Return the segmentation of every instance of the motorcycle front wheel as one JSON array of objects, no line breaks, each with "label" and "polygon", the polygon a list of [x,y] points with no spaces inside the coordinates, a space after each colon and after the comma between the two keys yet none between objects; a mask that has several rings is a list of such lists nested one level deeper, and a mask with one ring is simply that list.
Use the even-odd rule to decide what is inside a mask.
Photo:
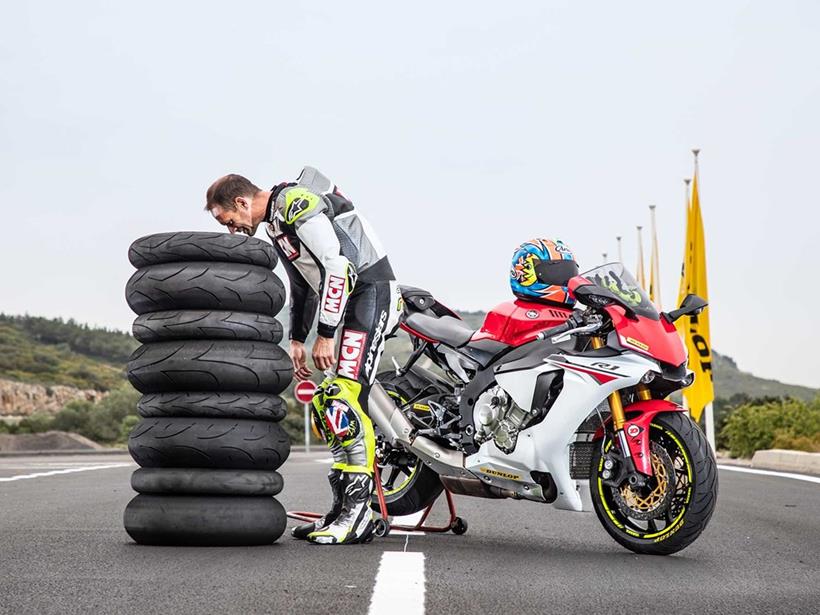
[{"label": "motorcycle front wheel", "polygon": [[718,486],[716,461],[703,433],[687,414],[680,412],[658,414],[652,421],[649,434],[653,473],[645,486],[634,489],[626,484],[616,487],[605,484],[603,478],[605,454],[612,446],[611,438],[601,447],[596,447],[593,455],[590,488],[594,509],[603,526],[613,539],[626,548],[641,554],[668,555],[686,548],[702,533],[709,521],[716,503]]}]

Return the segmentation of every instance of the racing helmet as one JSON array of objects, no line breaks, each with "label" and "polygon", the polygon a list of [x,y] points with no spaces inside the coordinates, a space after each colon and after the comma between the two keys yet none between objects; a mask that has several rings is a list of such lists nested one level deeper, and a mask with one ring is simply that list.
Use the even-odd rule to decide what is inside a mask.
[{"label": "racing helmet", "polygon": [[513,294],[524,300],[545,302],[563,306],[572,306],[575,301],[570,295],[567,285],[570,278],[578,275],[579,270],[571,249],[560,240],[544,239],[535,239],[522,243],[513,255],[510,273],[510,283]]}]

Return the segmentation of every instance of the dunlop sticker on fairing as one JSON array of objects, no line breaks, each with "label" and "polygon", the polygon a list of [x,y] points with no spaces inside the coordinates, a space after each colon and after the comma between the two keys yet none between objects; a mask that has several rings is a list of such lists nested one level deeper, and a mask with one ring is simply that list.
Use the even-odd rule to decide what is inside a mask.
[{"label": "dunlop sticker on fairing", "polygon": [[479,470],[483,473],[488,475],[495,476],[506,479],[518,481],[522,479],[520,475],[504,472],[485,467],[480,467]]}]

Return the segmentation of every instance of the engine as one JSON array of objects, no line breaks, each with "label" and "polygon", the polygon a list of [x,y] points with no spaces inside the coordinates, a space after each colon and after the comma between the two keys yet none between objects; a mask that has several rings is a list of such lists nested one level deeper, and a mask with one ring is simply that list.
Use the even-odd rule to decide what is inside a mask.
[{"label": "engine", "polygon": [[536,418],[541,415],[540,411],[529,412],[518,406],[500,386],[495,386],[482,393],[476,403],[474,413],[475,433],[474,437],[477,445],[492,439],[497,447],[505,453],[510,454],[515,448],[519,432],[530,424]]}]

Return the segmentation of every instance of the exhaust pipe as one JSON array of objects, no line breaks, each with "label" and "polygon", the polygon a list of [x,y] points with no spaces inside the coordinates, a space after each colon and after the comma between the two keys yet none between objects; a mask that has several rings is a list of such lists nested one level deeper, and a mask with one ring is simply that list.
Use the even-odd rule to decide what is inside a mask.
[{"label": "exhaust pipe", "polygon": [[424,436],[412,436],[414,429],[411,423],[400,411],[380,383],[375,382],[371,389],[368,402],[368,414],[373,421],[380,429],[387,440],[393,445],[399,445],[416,455],[440,475],[462,477],[472,476],[464,467],[464,454],[444,447]]},{"label": "exhaust pipe", "polygon": [[476,478],[463,478],[448,476],[441,476],[440,479],[445,488],[454,494],[467,496],[498,499],[507,498],[521,499],[521,496],[510,490],[504,489],[486,484],[482,481]]}]

